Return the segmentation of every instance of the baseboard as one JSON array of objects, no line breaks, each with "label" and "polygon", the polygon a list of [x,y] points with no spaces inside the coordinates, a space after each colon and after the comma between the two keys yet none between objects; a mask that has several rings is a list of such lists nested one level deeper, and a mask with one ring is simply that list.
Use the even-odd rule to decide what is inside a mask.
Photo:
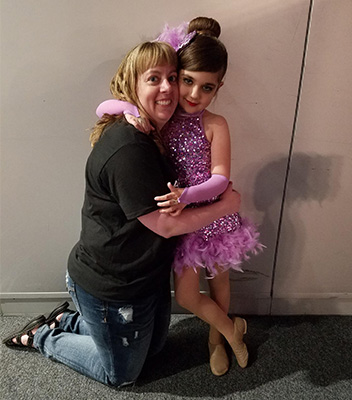
[{"label": "baseboard", "polygon": [[[272,301],[268,293],[254,294],[232,293],[229,314],[254,315],[295,315],[352,315],[352,293],[330,293],[318,294],[312,293],[276,295]],[[54,308],[61,302],[67,300],[73,309],[73,305],[71,299],[66,292],[35,292],[31,293],[4,293],[0,294],[0,314],[6,316],[14,316],[25,315],[32,316],[47,312]],[[172,313],[177,314],[189,313],[185,309],[181,308],[176,302],[174,298],[174,294],[172,291]]]},{"label": "baseboard", "polygon": [[[46,313],[56,306],[61,302],[66,300],[70,302],[71,308],[73,305],[70,296],[65,292],[36,292],[28,293],[6,293],[0,294],[1,303],[0,308],[1,315],[10,316],[26,315],[31,316],[37,315],[42,313]],[[270,299],[269,294],[255,295],[245,295],[237,293],[233,293],[231,297],[231,303],[229,312],[234,314],[253,315],[267,315],[270,310]],[[178,305],[175,299],[173,290],[172,293],[172,313],[177,314],[185,314],[189,312]]]},{"label": "baseboard", "polygon": [[29,292],[21,293],[15,292],[17,293],[4,293],[0,294],[0,309],[1,315],[8,316],[18,316],[23,315],[34,316],[46,313],[57,306],[60,302],[69,301],[70,307],[74,309],[74,307],[70,297],[67,292]]}]

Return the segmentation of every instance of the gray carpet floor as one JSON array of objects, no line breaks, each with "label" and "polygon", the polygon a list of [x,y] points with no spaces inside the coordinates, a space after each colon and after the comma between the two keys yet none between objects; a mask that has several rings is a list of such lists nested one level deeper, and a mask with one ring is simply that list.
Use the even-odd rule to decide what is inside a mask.
[{"label": "gray carpet floor", "polygon": [[[207,342],[208,326],[204,323],[191,315],[173,315],[168,340],[165,348],[157,359],[146,364],[141,377],[135,386],[122,389],[110,388],[83,376],[60,364],[46,359],[35,351],[8,349],[5,345],[0,345],[0,400],[24,400],[45,399],[64,400],[145,399],[149,400],[199,399],[228,399],[269,400],[295,399],[299,400],[352,399],[352,316],[310,316],[276,317],[252,316],[247,317],[249,330],[246,339],[250,355],[249,365],[244,371],[238,366],[233,358],[229,373],[221,377],[216,377],[211,374],[208,363]],[[29,318],[23,317],[0,317],[0,337],[27,322]]]}]

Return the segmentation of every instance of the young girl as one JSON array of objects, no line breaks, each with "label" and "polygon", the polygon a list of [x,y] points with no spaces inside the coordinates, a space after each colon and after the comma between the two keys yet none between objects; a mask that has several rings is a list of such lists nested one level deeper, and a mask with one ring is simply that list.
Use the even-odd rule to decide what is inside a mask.
[{"label": "young girl", "polygon": [[[215,201],[228,185],[230,174],[230,137],[227,122],[222,116],[214,114],[206,110],[222,85],[227,66],[227,50],[218,39],[220,28],[218,22],[210,18],[198,17],[191,21],[188,27],[188,33],[180,44],[171,30],[163,33],[157,40],[169,41],[178,50],[179,62],[179,106],[174,115],[161,131],[166,152],[178,176],[177,187],[169,184],[170,193],[156,198],[162,212],[178,215],[185,206],[195,207]],[[210,325],[209,342],[210,364],[213,374],[220,376],[228,371],[229,361],[224,345],[223,336],[230,345],[240,366],[246,368],[248,361],[248,353],[243,337],[247,330],[247,323],[243,318],[235,317],[232,321],[228,316],[230,297],[229,269],[241,271],[240,264],[249,258],[249,253],[255,254],[264,247],[258,242],[259,235],[254,225],[237,213],[221,218],[208,226],[183,237],[176,251],[174,262],[175,292],[177,302]],[[116,100],[109,100],[100,105],[97,110],[98,117],[105,113],[116,114],[123,112],[138,117],[138,111]],[[199,292],[199,272],[200,268],[205,268],[209,281],[210,297]]]}]

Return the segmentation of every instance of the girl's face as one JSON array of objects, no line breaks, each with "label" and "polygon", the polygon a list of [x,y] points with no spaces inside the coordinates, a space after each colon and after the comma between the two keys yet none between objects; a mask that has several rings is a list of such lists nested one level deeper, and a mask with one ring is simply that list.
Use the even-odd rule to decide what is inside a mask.
[{"label": "girl's face", "polygon": [[222,82],[219,83],[219,73],[195,71],[181,70],[179,76],[179,105],[188,113],[192,114],[203,110],[208,107],[218,90],[222,86]]},{"label": "girl's face", "polygon": [[161,129],[165,123],[169,120],[174,112],[178,102],[177,72],[175,67],[170,65],[160,65],[149,69],[138,77],[136,92],[140,102],[144,109],[157,125],[157,128]]}]

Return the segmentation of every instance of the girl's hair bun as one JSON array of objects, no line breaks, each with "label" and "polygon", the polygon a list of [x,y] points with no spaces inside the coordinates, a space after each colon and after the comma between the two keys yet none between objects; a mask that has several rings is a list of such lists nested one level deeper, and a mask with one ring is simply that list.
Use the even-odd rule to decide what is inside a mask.
[{"label": "girl's hair bun", "polygon": [[211,36],[218,38],[219,38],[221,32],[221,28],[219,23],[215,20],[211,18],[205,17],[197,17],[190,21],[188,29],[188,33],[195,31],[199,34],[201,34]]}]

